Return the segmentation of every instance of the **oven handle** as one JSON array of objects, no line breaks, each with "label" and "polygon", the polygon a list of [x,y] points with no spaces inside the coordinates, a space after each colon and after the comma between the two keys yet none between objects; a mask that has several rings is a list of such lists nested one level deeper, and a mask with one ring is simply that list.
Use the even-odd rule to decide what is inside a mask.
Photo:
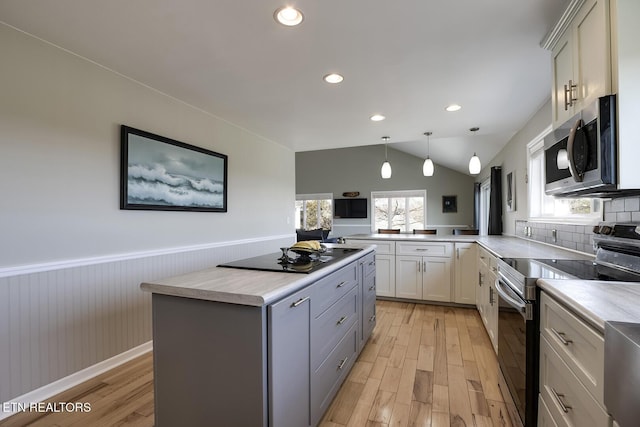
[{"label": "oven handle", "polygon": [[528,304],[522,301],[518,297],[512,296],[513,292],[510,289],[508,285],[504,284],[504,280],[500,278],[496,281],[495,286],[496,290],[499,296],[507,302],[511,306],[516,309],[522,315],[525,320],[530,320],[530,310]]}]

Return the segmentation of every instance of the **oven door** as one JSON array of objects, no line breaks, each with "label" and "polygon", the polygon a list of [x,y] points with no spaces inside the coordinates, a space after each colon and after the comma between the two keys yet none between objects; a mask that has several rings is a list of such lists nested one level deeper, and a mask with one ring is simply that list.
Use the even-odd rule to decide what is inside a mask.
[{"label": "oven door", "polygon": [[503,377],[523,424],[527,427],[536,426],[537,418],[538,370],[538,336],[533,304],[522,299],[506,281],[501,275],[496,284],[496,289],[499,299],[498,332],[498,360]]}]

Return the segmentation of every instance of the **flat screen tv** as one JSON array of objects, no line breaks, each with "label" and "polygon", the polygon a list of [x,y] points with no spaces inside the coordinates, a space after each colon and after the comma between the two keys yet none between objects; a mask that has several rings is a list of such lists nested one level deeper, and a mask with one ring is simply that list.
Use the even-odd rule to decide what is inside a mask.
[{"label": "flat screen tv", "polygon": [[334,218],[367,218],[367,198],[350,198],[348,199],[334,199]]}]

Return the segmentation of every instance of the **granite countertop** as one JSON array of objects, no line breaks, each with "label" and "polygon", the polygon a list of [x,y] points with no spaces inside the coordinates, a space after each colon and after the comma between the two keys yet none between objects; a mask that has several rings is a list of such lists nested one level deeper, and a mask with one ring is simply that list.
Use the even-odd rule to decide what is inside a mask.
[{"label": "granite countertop", "polygon": [[182,275],[162,279],[151,282],[143,282],[140,286],[143,291],[167,295],[260,307],[281,299],[331,273],[374,250],[374,246],[351,244],[342,245],[326,244],[330,247],[359,248],[364,249],[343,258],[320,270],[308,274],[262,271],[220,267],[214,267]]},{"label": "granite countertop", "polygon": [[538,279],[537,285],[588,322],[595,328],[604,334],[605,321],[617,321],[631,323],[640,323],[640,283],[601,281],[564,280]]},{"label": "granite countertop", "polygon": [[440,242],[444,241],[453,242],[476,242],[499,258],[528,258],[551,259],[593,259],[593,256],[580,252],[570,250],[534,241],[512,236],[488,236],[466,235],[425,235],[403,234],[360,234],[345,237],[348,241],[365,240],[377,240],[407,242]]}]

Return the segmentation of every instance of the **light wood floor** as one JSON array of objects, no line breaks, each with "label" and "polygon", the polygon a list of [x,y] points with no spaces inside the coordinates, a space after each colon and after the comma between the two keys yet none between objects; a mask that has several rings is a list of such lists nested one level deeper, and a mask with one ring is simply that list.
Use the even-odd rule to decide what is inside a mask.
[{"label": "light wood floor", "polygon": [[[497,385],[497,361],[489,340],[476,310],[441,306],[377,301],[377,324],[372,336],[321,423],[321,427],[353,426],[357,427],[416,426],[432,427],[449,426],[456,427],[511,426],[503,400]],[[19,414],[0,422],[0,426],[153,426],[153,378],[151,354],[147,354],[52,398],[52,402],[90,402],[92,409],[89,413]]]}]

